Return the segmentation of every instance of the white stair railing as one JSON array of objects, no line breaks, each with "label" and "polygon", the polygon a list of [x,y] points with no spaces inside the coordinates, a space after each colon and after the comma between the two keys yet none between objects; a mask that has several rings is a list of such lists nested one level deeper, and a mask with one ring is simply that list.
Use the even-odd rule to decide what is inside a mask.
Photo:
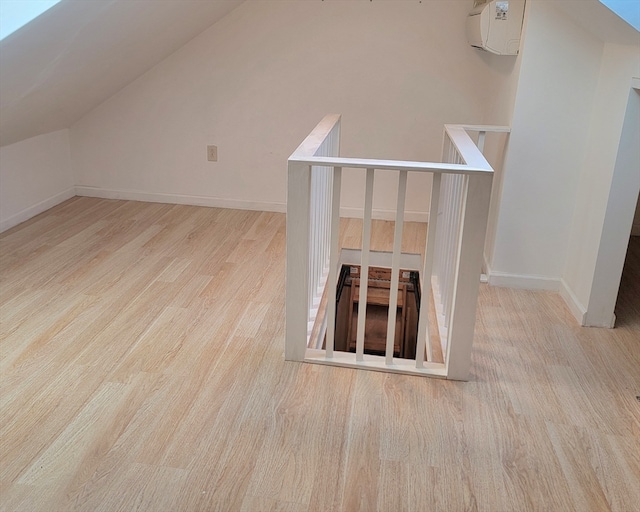
[{"label": "white stair railing", "polygon": [[[477,298],[492,181],[493,170],[466,131],[473,130],[480,132],[478,143],[483,145],[485,131],[508,131],[508,128],[446,125],[442,163],[432,163],[339,157],[340,115],[329,115],[322,120],[288,160],[286,310],[285,359],[290,360],[466,380],[469,372]],[[397,171],[399,180],[393,250],[391,257],[391,289],[385,357],[364,354],[367,293],[367,278],[361,279],[355,353],[335,351],[336,290],[339,262],[339,220],[341,176],[345,168],[367,169],[361,259],[361,276],[367,276],[369,266],[373,187],[376,169]],[[427,172],[433,174],[429,224],[421,278],[422,298],[420,307],[416,359],[402,359],[393,356],[396,310],[407,177],[409,172]],[[318,313],[323,293],[326,297],[326,349],[308,348],[309,338]],[[432,335],[437,328],[443,345],[444,363],[433,362]],[[432,285],[438,326],[429,326],[428,313]]]}]

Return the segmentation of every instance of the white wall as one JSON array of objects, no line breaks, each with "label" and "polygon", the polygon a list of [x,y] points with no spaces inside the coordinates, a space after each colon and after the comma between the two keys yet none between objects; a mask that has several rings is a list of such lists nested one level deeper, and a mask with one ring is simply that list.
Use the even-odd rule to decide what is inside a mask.
[{"label": "white wall", "polygon": [[[493,75],[493,87],[490,94],[487,110],[483,124],[511,126],[518,88],[522,58],[522,52],[516,56],[498,56],[487,52],[480,54]],[[489,264],[493,259],[498,223],[504,178],[504,162],[510,138],[509,134],[487,134],[484,152],[486,158],[494,170],[494,174],[484,253],[484,272],[488,272]],[[520,49],[527,36],[528,3],[525,3],[525,14],[523,22]]]},{"label": "white wall", "polygon": [[[494,73],[479,53],[465,43],[465,18],[473,3],[469,0],[444,0],[389,2],[358,0],[344,2],[252,0],[245,3],[71,127],[71,146],[75,177],[80,194],[276,210],[285,210],[286,158],[326,113],[343,113],[343,155],[424,160],[439,160],[444,123],[480,123],[485,119],[491,92],[502,77]],[[381,174],[375,197],[375,207],[384,210],[395,204],[395,180]],[[421,188],[410,182],[407,210],[427,211],[429,179],[422,179]],[[361,208],[362,196],[356,178],[344,177],[344,207]],[[206,144],[218,145],[219,162],[206,162]]]},{"label": "white wall", "polygon": [[10,228],[42,212],[75,195],[70,156],[68,130],[64,129],[35,137],[0,148],[0,232]]},{"label": "white wall", "polygon": [[632,89],[628,96],[628,101],[618,147],[613,174],[611,181],[595,266],[591,272],[593,276],[588,305],[583,324],[591,326],[614,327],[614,312],[636,205],[640,187],[640,92]]},{"label": "white wall", "polygon": [[504,168],[501,204],[496,228],[494,252],[489,262],[491,283],[532,288],[558,289],[565,266],[568,242],[581,169],[586,151],[591,109],[597,86],[604,44],[555,8],[552,2],[529,0],[527,10],[526,38],[522,44],[519,78],[513,111],[512,128]]},{"label": "white wall", "polygon": [[599,78],[591,116],[581,179],[579,183],[577,199],[569,240],[569,249],[565,265],[564,283],[571,293],[575,302],[574,313],[579,320],[587,311],[593,290],[594,276],[602,236],[606,210],[610,199],[610,193],[625,115],[629,101],[632,77],[640,75],[640,47],[606,44],[604,50]]}]

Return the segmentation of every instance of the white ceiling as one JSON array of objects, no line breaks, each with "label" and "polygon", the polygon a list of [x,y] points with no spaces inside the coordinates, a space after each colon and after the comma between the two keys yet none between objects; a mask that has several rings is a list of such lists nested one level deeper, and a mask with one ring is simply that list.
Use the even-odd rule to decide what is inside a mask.
[{"label": "white ceiling", "polygon": [[63,0],[61,2],[0,42],[0,145],[6,145],[37,135],[68,127],[84,115],[216,22],[245,0]]},{"label": "white ceiling", "polygon": [[[62,0],[61,2],[0,42],[0,145],[4,146],[31,137],[71,126],[76,121],[241,4],[245,0]],[[583,26],[604,41],[622,44],[640,44],[639,33],[596,0],[553,0],[554,4]]]}]

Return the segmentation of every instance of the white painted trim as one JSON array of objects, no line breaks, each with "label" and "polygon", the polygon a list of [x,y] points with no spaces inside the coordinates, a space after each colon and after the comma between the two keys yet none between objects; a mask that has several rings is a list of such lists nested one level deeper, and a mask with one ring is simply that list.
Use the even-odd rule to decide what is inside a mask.
[{"label": "white painted trim", "polygon": [[177,194],[171,194],[125,190],[107,189],[95,187],[80,186],[76,186],[75,191],[78,196],[96,197],[100,198],[130,200],[148,202],[155,202],[173,204],[183,204],[187,205],[223,208],[286,213],[286,204],[269,202],[249,201],[208,196],[201,196]]},{"label": "white painted trim", "polygon": [[425,362],[423,368],[416,368],[414,360],[395,358],[394,363],[390,365],[386,364],[383,356],[379,356],[364,354],[362,361],[357,361],[354,353],[348,352],[335,351],[332,358],[327,358],[324,350],[311,349],[307,349],[305,354],[304,361],[310,363],[338,366],[356,369],[365,369],[384,372],[408,374],[431,377],[442,378],[446,378],[447,376],[445,365],[441,363]]},{"label": "white painted trim", "polygon": [[74,187],[70,187],[64,191],[46,199],[15,214],[1,221],[0,222],[0,233],[5,231],[21,223],[26,221],[39,214],[75,196],[76,192]]},{"label": "white painted trim", "polygon": [[600,315],[595,315],[597,319],[593,320],[594,315],[590,315],[588,311],[585,315],[584,321],[582,325],[585,327],[591,327],[613,329],[616,321],[616,315],[612,314],[610,318],[603,320]]},{"label": "white painted trim", "polygon": [[488,283],[493,286],[521,289],[533,290],[560,291],[560,278],[556,278],[543,276],[527,275],[512,274],[495,271],[490,271],[487,273],[488,279]]},{"label": "white painted trim", "polygon": [[559,294],[567,305],[572,314],[576,320],[581,326],[585,325],[587,309],[578,299],[573,291],[563,278],[560,281],[560,287]]},{"label": "white painted trim", "polygon": [[[404,220],[408,222],[419,222],[428,223],[429,216],[428,212],[406,210],[404,214]],[[379,220],[385,220],[394,221],[396,213],[395,210],[373,209],[372,212],[372,219]],[[344,207],[340,207],[340,217],[355,218],[359,219],[363,218],[363,208]]]},{"label": "white painted trim", "polygon": [[631,231],[640,192],[640,181],[637,170],[640,165],[640,152],[637,145],[638,135],[640,131],[640,96],[637,91],[630,91],[624,114],[607,202],[594,271],[584,323],[584,326],[612,328],[615,322],[615,308]]},{"label": "white painted trim", "polygon": [[[478,155],[470,155],[474,152],[469,144],[462,148],[457,148],[460,153],[465,155],[471,163],[467,164],[458,164],[435,162],[427,162],[392,160],[383,160],[358,158],[312,156],[290,156],[289,161],[310,166],[319,166],[353,168],[397,171],[402,170],[420,172],[455,174],[493,173],[492,169],[467,134],[469,140]],[[451,128],[447,124],[445,128]],[[477,163],[480,165],[472,165]]]},{"label": "white painted trim", "polygon": [[458,125],[466,131],[481,132],[504,133],[511,133],[511,126],[487,125],[470,125],[462,124]]},{"label": "white painted trim", "polygon": [[483,271],[484,281],[481,275],[481,281],[493,286],[520,289],[535,290],[560,291],[561,287],[561,279],[557,278],[541,276],[512,274],[492,270],[491,266],[488,262],[486,253],[483,256]]},{"label": "white painted trim", "polygon": [[488,264],[488,260],[486,252],[483,252],[483,258],[482,275],[484,275],[485,279],[483,282],[487,282],[488,284],[488,277],[491,273],[491,268],[489,262]]},{"label": "white painted trim", "polygon": [[[589,312],[586,312],[584,317],[583,326],[588,327],[606,328],[610,329],[614,328],[616,319],[616,317],[613,313],[609,319],[603,319],[601,315],[590,315]],[[595,316],[595,320],[593,319]]]}]

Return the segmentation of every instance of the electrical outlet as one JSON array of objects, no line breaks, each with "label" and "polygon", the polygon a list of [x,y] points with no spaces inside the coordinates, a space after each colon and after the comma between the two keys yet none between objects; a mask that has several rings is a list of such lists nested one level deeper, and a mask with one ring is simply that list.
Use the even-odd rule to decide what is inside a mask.
[{"label": "electrical outlet", "polygon": [[207,157],[208,161],[216,161],[218,160],[217,147],[218,146],[212,145],[208,145],[207,148]]}]

